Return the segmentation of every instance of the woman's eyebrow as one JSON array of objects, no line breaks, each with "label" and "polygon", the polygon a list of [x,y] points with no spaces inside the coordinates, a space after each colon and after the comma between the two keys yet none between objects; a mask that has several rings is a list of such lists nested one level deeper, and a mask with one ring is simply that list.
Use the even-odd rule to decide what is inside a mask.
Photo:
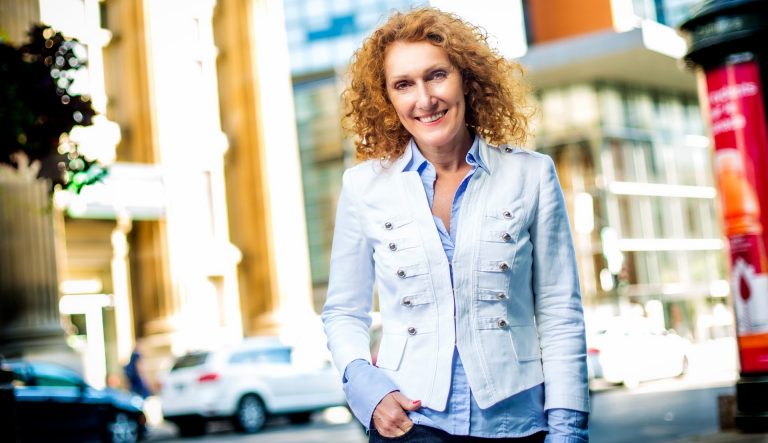
[{"label": "woman's eyebrow", "polygon": [[[436,64],[424,69],[421,73],[421,75],[431,73],[437,70],[450,70],[451,66],[447,64]],[[409,74],[400,74],[398,75],[394,75],[388,78],[388,82],[409,78],[413,75]]]}]

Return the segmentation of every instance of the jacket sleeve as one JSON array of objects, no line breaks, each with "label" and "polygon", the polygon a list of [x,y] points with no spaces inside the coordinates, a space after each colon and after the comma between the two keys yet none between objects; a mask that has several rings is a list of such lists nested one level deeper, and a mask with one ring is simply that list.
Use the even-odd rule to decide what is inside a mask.
[{"label": "jacket sleeve", "polygon": [[545,389],[545,409],[561,408],[589,412],[586,358],[586,349],[583,314],[575,256],[565,204],[552,159],[547,156],[542,163],[537,204],[534,209],[531,231],[533,246],[533,283],[535,317],[541,344]]},{"label": "jacket sleeve", "polygon": [[343,374],[348,364],[358,358],[371,362],[369,331],[371,320],[370,313],[372,305],[374,274],[373,251],[362,230],[363,222],[359,208],[360,202],[355,193],[352,169],[344,172],[342,188],[338,203],[331,256],[329,282],[326,302],[322,314],[322,318],[330,349],[337,369]]}]

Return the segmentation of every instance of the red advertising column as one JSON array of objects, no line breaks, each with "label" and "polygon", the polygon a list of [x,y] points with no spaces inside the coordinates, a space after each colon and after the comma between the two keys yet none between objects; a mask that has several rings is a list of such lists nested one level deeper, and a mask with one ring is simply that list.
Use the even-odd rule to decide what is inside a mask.
[{"label": "red advertising column", "polygon": [[685,58],[687,65],[698,71],[702,84],[700,97],[703,107],[708,110],[715,150],[715,169],[723,212],[723,223],[729,246],[731,293],[736,321],[740,366],[740,377],[736,384],[736,426],[745,431],[768,431],[768,144],[766,113],[768,78],[768,17],[768,0],[705,0],[692,9],[690,17],[679,26],[688,39],[689,51]]},{"label": "red advertising column", "polygon": [[765,255],[768,241],[768,205],[768,145],[758,64],[753,60],[732,62],[706,72],[707,97],[715,148],[715,169],[723,210],[725,232],[729,240],[731,261],[731,288],[736,317],[741,367],[742,373],[768,372],[768,263]]}]

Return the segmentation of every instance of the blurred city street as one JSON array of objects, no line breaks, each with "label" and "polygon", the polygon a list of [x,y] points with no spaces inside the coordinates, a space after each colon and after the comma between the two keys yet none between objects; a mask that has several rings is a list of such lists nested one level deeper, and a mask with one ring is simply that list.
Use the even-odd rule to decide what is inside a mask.
[{"label": "blurred city street", "polygon": [[[718,429],[729,418],[744,430],[768,417],[768,184],[767,77],[768,0],[486,0],[0,0],[0,443],[19,441],[139,441],[166,442],[364,443],[365,431],[351,416],[327,346],[321,315],[329,295],[331,252],[343,173],[361,158],[340,120],[349,88],[347,69],[365,38],[393,12],[432,6],[478,25],[501,56],[520,64],[535,112],[527,139],[514,146],[552,158],[568,215],[585,322],[591,398],[591,443],[768,443],[768,435]],[[490,233],[487,249],[517,259],[533,242],[523,243],[509,233],[534,230],[533,217],[477,200],[506,230]],[[380,293],[371,290],[371,354],[376,359],[383,336]],[[426,239],[415,241],[400,255],[399,233],[381,250],[405,257],[427,257]],[[513,313],[515,284],[478,304]],[[399,203],[382,220],[403,220],[403,233],[417,224]],[[512,280],[518,262],[500,261],[499,282]],[[402,292],[404,313],[413,308],[409,293]],[[466,122],[481,139],[488,130]],[[364,230],[381,235],[372,218]],[[516,325],[501,316],[496,325]]]},{"label": "blurred city street", "polygon": [[[592,411],[590,418],[590,442],[595,443],[635,443],[736,442],[755,443],[768,441],[768,434],[744,435],[736,433],[718,433],[718,395],[733,394],[737,377],[734,342],[728,338],[695,345],[691,350],[689,370],[685,376],[642,383],[633,389],[596,381],[593,386]],[[260,433],[249,435],[237,434],[227,422],[209,423],[207,436],[181,439],[173,425],[162,423],[152,429],[149,441],[178,442],[229,442],[362,443],[366,441],[363,430],[344,409],[336,408],[314,416],[311,423],[303,425],[291,425],[286,419],[272,419]]]},{"label": "blurred city street", "polygon": [[[768,442],[768,435],[717,434],[717,396],[734,392],[731,385],[702,388],[689,387],[685,380],[651,382],[637,390],[618,389],[596,393],[593,397],[593,413],[591,417],[590,434],[592,443],[677,443],[700,441],[705,442]],[[308,425],[289,425],[286,421],[276,420],[269,423],[261,432],[251,435],[234,433],[231,427],[223,423],[210,424],[208,436],[183,439],[177,437],[173,426],[164,424],[154,430],[148,441],[179,442],[220,442],[329,443],[364,443],[366,439],[360,426],[355,422],[332,424],[319,415]]]}]

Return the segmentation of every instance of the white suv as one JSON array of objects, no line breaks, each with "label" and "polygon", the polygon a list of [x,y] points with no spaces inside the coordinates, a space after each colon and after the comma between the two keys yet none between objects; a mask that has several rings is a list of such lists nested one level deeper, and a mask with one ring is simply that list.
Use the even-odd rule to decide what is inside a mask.
[{"label": "white suv", "polygon": [[250,433],[256,432],[262,428],[268,415],[285,414],[294,423],[310,421],[311,413],[328,407],[346,405],[339,374],[328,360],[313,366],[297,365],[292,357],[292,348],[281,343],[275,338],[247,338],[234,347],[207,352],[192,352],[178,358],[164,382],[161,394],[162,410],[165,419],[177,425],[182,436],[200,435],[205,433],[206,421],[217,419],[230,419],[239,431]]}]

